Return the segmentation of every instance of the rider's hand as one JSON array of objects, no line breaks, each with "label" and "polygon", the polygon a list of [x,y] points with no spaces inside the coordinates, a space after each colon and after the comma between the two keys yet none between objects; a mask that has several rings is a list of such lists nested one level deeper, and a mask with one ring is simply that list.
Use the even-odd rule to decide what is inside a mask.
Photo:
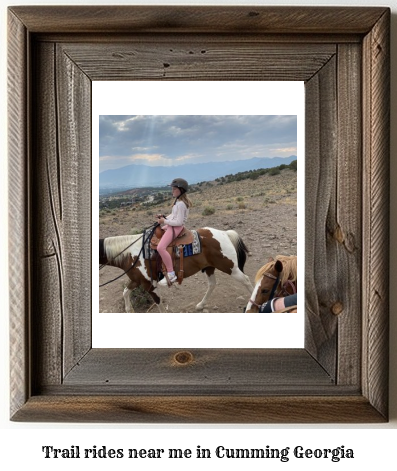
[{"label": "rider's hand", "polygon": [[269,301],[268,301],[261,305],[259,312],[262,313],[266,313],[277,312],[283,310],[285,307],[284,302],[284,298],[275,298]]},{"label": "rider's hand", "polygon": [[259,310],[260,313],[269,313],[273,312],[272,307],[272,301],[268,301],[261,305],[261,306]]}]

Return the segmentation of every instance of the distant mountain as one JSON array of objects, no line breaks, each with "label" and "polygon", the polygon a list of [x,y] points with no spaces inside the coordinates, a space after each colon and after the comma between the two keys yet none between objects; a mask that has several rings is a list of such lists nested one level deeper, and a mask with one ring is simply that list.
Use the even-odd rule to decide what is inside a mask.
[{"label": "distant mountain", "polygon": [[211,180],[231,174],[252,170],[275,167],[284,164],[288,165],[294,160],[296,160],[296,156],[291,156],[287,158],[273,157],[275,158],[254,158],[246,160],[215,162],[182,165],[175,167],[168,167],[162,166],[154,167],[143,165],[131,165],[116,169],[108,170],[104,171],[99,174],[99,185],[100,189],[111,188],[134,188],[151,186],[163,186],[169,184],[174,178],[179,177],[186,179],[190,184]]}]

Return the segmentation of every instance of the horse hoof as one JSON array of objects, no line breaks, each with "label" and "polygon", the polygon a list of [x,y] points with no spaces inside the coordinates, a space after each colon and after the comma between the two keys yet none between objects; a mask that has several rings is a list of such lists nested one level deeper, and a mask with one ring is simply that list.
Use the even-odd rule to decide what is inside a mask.
[{"label": "horse hoof", "polygon": [[203,311],[204,307],[204,305],[199,304],[197,305],[196,306],[196,311]]}]

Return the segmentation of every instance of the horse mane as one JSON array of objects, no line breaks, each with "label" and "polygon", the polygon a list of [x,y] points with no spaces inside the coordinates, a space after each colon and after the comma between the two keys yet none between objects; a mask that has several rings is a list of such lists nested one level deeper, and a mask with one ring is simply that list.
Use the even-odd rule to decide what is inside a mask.
[{"label": "horse mane", "polygon": [[108,260],[113,260],[120,254],[122,258],[131,254],[130,250],[125,250],[135,241],[143,235],[139,234],[137,235],[129,235],[109,237],[104,239],[104,249]]},{"label": "horse mane", "polygon": [[288,280],[295,281],[297,280],[297,256],[277,255],[275,259],[267,263],[259,269],[255,277],[255,284],[259,281],[265,273],[269,272],[273,269],[275,264],[277,260],[281,261],[283,265],[283,270],[281,274],[280,281],[282,285]]}]

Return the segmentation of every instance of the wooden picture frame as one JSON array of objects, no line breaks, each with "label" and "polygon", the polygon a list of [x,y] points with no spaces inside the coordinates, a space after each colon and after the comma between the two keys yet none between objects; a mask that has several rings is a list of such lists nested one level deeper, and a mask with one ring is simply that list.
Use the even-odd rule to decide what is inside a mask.
[{"label": "wooden picture frame", "polygon": [[[11,420],[48,422],[289,423],[384,422],[388,417],[388,389],[389,47],[389,8],[291,7],[171,7],[93,6],[25,7],[9,7],[9,115],[10,255]],[[91,185],[91,80],[304,80],[306,85],[306,137],[305,348],[288,350],[246,349],[187,349],[182,343],[174,349],[91,349]]]}]

